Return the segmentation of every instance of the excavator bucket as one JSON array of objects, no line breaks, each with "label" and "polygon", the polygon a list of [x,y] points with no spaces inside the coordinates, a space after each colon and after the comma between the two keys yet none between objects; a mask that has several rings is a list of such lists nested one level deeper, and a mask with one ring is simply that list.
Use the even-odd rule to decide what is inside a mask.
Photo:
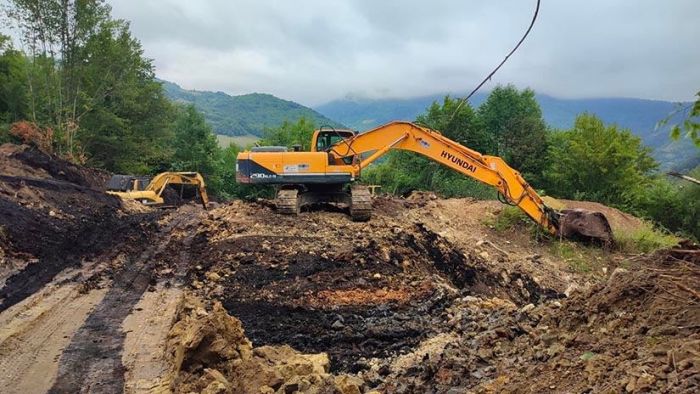
[{"label": "excavator bucket", "polygon": [[613,242],[613,235],[611,227],[606,217],[600,212],[583,209],[565,209],[560,211],[559,228],[560,235],[564,238],[592,242],[599,242],[606,246],[611,246]]}]

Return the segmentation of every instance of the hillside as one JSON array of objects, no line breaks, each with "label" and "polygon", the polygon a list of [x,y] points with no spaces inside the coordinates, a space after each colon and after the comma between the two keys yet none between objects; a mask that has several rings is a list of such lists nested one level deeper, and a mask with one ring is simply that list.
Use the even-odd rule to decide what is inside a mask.
[{"label": "hillside", "polygon": [[[570,128],[576,116],[584,111],[594,113],[607,123],[615,123],[623,127],[631,129],[633,133],[641,137],[644,143],[654,149],[654,156],[661,162],[664,169],[671,168],[687,169],[700,164],[697,151],[689,140],[675,142],[670,140],[668,130],[664,129],[656,130],[656,123],[675,109],[675,103],[670,102],[627,98],[579,99],[564,99],[538,94],[537,98],[542,109],[544,117],[548,124],[556,128]],[[354,129],[365,130],[392,120],[403,119],[413,119],[434,101],[441,101],[445,94],[432,95],[408,99],[382,99],[378,100],[360,99],[347,99],[333,101],[314,108],[320,113],[345,124]],[[486,98],[488,93],[476,94],[471,101],[474,106],[480,105]]]},{"label": "hillside", "polygon": [[302,117],[310,118],[318,125],[330,125],[336,127],[343,127],[339,123],[333,121],[313,110],[294,102],[281,99],[269,94],[255,93],[237,96],[232,96],[222,92],[187,90],[174,83],[166,81],[161,81],[167,96],[173,101],[194,104],[205,116],[207,121],[218,135],[239,136],[261,136],[265,128],[278,126],[286,120],[295,122]]}]

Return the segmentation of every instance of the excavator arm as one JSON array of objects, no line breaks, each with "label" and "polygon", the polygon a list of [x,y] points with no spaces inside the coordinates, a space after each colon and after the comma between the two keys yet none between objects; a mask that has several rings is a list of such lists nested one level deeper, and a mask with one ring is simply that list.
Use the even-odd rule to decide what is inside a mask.
[{"label": "excavator arm", "polygon": [[344,158],[353,156],[352,173],[357,179],[362,169],[392,149],[412,151],[425,156],[456,171],[495,188],[507,202],[517,206],[536,222],[552,234],[559,234],[560,223],[559,222],[560,214],[547,206],[536,192],[523,178],[520,173],[509,166],[499,157],[484,155],[447,138],[434,130],[408,122],[392,122],[335,144],[329,151],[333,161],[341,163]]},{"label": "excavator arm", "polygon": [[[197,187],[203,207],[207,209],[209,200],[204,179],[199,173],[193,172],[164,172],[157,175],[142,189],[139,186],[140,179],[131,176],[115,175],[113,178],[127,179],[124,185],[115,183],[112,188],[108,185],[108,194],[116,195],[124,199],[135,200],[148,204],[155,205],[162,205],[164,202],[162,195],[164,191],[169,184],[192,185]],[[132,183],[128,182],[129,179],[135,180]]]},{"label": "excavator arm", "polygon": [[160,198],[166,187],[170,184],[190,185],[197,186],[203,206],[206,210],[209,201],[205,183],[203,177],[198,172],[165,172],[157,175],[153,178],[145,190],[154,192]]}]

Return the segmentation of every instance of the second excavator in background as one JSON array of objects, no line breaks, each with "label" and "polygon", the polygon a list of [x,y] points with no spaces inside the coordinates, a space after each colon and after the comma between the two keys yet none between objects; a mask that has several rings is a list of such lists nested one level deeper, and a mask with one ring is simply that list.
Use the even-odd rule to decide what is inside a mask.
[{"label": "second excavator in background", "polygon": [[158,174],[152,178],[145,176],[123,175],[113,175],[107,185],[107,193],[118,196],[123,199],[139,201],[145,205],[149,205],[163,207],[165,203],[164,197],[168,187],[179,186],[179,198],[182,199],[185,188],[194,188],[195,197],[199,197],[204,208],[207,209],[209,200],[204,179],[201,174],[194,172],[164,172]]},{"label": "second excavator in background", "polygon": [[502,202],[517,206],[534,221],[551,234],[568,238],[596,239],[606,243],[612,242],[612,232],[607,219],[602,213],[577,209],[559,211],[547,206],[537,193],[516,170],[507,165],[500,157],[484,155],[447,138],[437,131],[413,123],[396,121],[362,133],[349,130],[322,128],[313,133],[310,151],[303,152],[298,145],[291,152],[285,147],[255,147],[248,151],[240,152],[237,157],[236,180],[240,183],[277,185],[276,207],[283,214],[298,214],[302,207],[315,203],[330,202],[347,205],[352,219],[356,221],[370,220],[372,209],[371,196],[367,186],[356,183],[363,169],[390,150],[397,149],[414,152],[423,155],[456,171],[495,188]]}]

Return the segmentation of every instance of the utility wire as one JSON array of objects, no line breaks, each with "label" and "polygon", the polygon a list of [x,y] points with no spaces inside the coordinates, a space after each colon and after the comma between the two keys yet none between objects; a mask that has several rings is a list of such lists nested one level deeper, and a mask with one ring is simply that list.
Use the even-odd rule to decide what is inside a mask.
[{"label": "utility wire", "polygon": [[529,26],[522,37],[515,46],[498,65],[480,84],[473,89],[469,95],[464,98],[460,99],[459,102],[450,119],[450,123],[451,122],[463,104],[469,100],[486,82],[490,80],[495,73],[502,67],[509,58],[519,47],[524,41],[529,34],[533,27],[537,18],[539,12],[541,0],[537,0],[536,6],[531,22]]}]

